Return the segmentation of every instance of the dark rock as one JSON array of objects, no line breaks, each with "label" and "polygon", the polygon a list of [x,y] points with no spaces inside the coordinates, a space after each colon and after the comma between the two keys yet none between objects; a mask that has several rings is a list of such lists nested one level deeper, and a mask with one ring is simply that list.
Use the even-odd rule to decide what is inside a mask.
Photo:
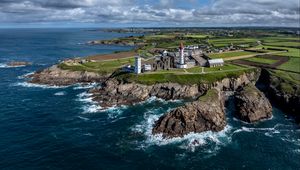
[{"label": "dark rock", "polygon": [[112,78],[103,83],[101,88],[90,90],[94,95],[94,101],[96,101],[103,107],[108,107],[116,105],[131,105],[135,103],[143,101],[153,96],[167,100],[182,99],[195,99],[202,95],[211,88],[215,88],[221,90],[231,90],[233,91],[240,87],[250,83],[256,81],[258,77],[256,71],[251,73],[243,74],[236,78],[224,78],[223,80],[211,83],[204,84],[185,85],[174,83],[161,83],[153,85],[145,85],[132,82],[131,83],[125,82]]},{"label": "dark rock", "polygon": [[271,118],[272,116],[272,107],[270,103],[263,93],[257,89],[254,85],[248,85],[236,93],[235,97],[236,107],[237,107],[236,114],[237,117],[242,120],[250,123],[259,121],[263,119]]},{"label": "dark rock", "polygon": [[14,67],[23,66],[31,65],[33,63],[21,61],[14,61],[10,62],[6,65]]},{"label": "dark rock", "polygon": [[197,133],[207,131],[219,131],[223,130],[226,125],[226,121],[224,109],[223,100],[216,89],[212,89],[207,92],[207,94],[201,97],[195,102],[189,103],[172,111],[168,113],[163,116],[156,122],[152,131],[153,134],[162,134],[164,138],[181,137],[187,134],[192,132]]}]

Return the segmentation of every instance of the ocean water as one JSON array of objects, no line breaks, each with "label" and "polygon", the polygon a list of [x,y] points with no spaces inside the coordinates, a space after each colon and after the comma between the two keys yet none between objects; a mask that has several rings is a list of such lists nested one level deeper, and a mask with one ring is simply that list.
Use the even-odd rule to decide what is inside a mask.
[{"label": "ocean water", "polygon": [[[93,32],[82,29],[0,29],[0,169],[138,169],[286,169],[300,169],[300,131],[294,120],[275,108],[273,118],[256,124],[248,124],[235,119],[233,115],[232,102],[228,102],[226,111],[228,124],[224,130],[217,133],[207,132],[199,134],[190,134],[184,137],[170,140],[164,140],[159,136],[151,136],[151,128],[160,115],[178,106],[183,105],[184,101],[165,101],[161,99],[153,98],[133,106],[125,106],[115,107],[104,110],[91,101],[90,95],[85,92],[97,84],[92,84],[84,86],[80,85],[65,87],[52,87],[35,85],[27,83],[23,76],[51,65],[62,59],[77,56],[82,56],[130,49],[130,47],[108,46],[90,46],[83,44],[90,40],[111,38],[129,35],[113,33]],[[8,68],[5,63],[14,60],[33,62],[33,66]],[[200,143],[196,146],[192,144],[195,139]]]}]

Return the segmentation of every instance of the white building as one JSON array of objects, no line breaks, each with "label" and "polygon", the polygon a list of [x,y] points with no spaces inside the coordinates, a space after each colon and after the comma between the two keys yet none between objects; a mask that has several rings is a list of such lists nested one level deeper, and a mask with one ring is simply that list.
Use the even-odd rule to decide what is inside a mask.
[{"label": "white building", "polygon": [[210,67],[224,66],[224,60],[222,59],[210,59],[212,60],[208,60],[209,66]]},{"label": "white building", "polygon": [[151,64],[147,64],[143,65],[144,72],[145,71],[151,71],[152,69],[152,68]]},{"label": "white building", "polygon": [[140,56],[136,56],[135,59],[135,68],[134,72],[137,74],[140,74],[141,72],[142,67],[141,63],[141,59]]},{"label": "white building", "polygon": [[183,43],[181,43],[179,49],[179,58],[180,60],[178,65],[177,63],[177,68],[183,68],[181,69],[186,68],[187,68],[187,66],[185,62],[184,52],[184,48]]}]

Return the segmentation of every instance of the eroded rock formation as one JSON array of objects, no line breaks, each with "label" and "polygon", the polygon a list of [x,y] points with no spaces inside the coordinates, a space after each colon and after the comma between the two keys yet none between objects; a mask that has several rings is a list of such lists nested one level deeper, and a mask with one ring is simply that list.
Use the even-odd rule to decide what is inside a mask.
[{"label": "eroded rock formation", "polygon": [[207,131],[221,131],[226,125],[226,121],[223,100],[221,96],[219,91],[215,89],[210,89],[206,94],[195,101],[187,104],[181,107],[175,109],[168,113],[163,116],[156,122],[152,131],[153,134],[162,134],[164,138],[181,137],[187,134],[192,132],[197,133]]},{"label": "eroded rock formation", "polygon": [[262,92],[257,89],[254,85],[249,84],[240,90],[239,90],[235,96],[236,108],[236,116],[240,119],[242,120],[250,123],[259,121],[263,119],[271,118],[272,116],[272,107],[269,101]]}]

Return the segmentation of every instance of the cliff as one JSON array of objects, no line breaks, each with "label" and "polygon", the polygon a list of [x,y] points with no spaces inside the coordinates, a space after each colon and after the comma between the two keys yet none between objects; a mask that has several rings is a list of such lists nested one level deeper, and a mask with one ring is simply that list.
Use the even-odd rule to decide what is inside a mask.
[{"label": "cliff", "polygon": [[100,87],[89,91],[93,94],[94,100],[98,102],[103,107],[108,107],[116,105],[130,105],[139,102],[143,101],[153,96],[164,99],[168,100],[175,99],[195,99],[202,95],[210,89],[215,88],[221,91],[226,90],[234,91],[238,88],[246,85],[250,83],[255,83],[259,76],[259,71],[254,71],[252,72],[244,73],[237,77],[231,78],[225,78],[222,80],[214,82],[189,85],[185,85],[176,83],[159,83],[152,85],[138,84],[140,83],[132,82],[128,83],[114,78],[109,79],[103,83],[104,84]]},{"label": "cliff", "polygon": [[191,132],[198,133],[206,131],[221,131],[226,125],[226,120],[224,108],[224,101],[221,96],[219,91],[215,89],[211,89],[204,95],[197,100],[175,109],[168,113],[163,116],[156,122],[152,131],[153,134],[162,134],[164,138],[181,137]]},{"label": "cliff", "polygon": [[[289,79],[287,76],[283,76],[275,72],[274,72],[267,70],[262,70],[262,73],[260,78],[258,82],[258,84],[263,85],[262,89],[266,94],[272,103],[276,104],[279,108],[292,115],[296,117],[297,122],[300,123],[300,85],[299,83]],[[298,77],[300,76],[298,73]]]},{"label": "cliff", "polygon": [[236,113],[237,117],[242,120],[251,123],[255,122],[272,117],[272,107],[270,103],[263,93],[257,89],[254,85],[248,85],[239,90],[238,90],[236,95],[235,96],[236,108],[237,106]]}]

